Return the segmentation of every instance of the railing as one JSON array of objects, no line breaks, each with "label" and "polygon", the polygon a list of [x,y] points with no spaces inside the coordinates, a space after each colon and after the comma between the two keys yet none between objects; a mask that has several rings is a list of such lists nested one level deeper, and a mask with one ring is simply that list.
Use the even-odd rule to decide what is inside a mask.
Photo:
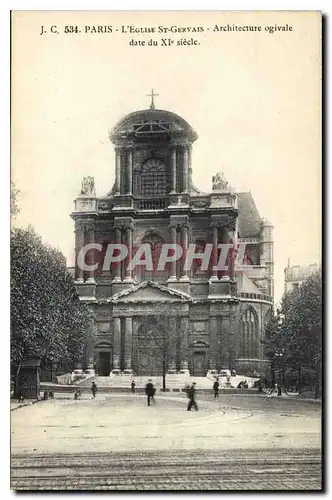
[{"label": "railing", "polygon": [[136,200],[135,204],[137,209],[140,210],[158,210],[165,209],[168,205],[168,199],[166,198],[160,198],[158,199],[152,199]]},{"label": "railing", "polygon": [[238,295],[239,297],[244,298],[250,299],[263,300],[271,302],[273,301],[273,298],[270,296],[262,293],[262,294],[249,293],[243,292],[239,292]]}]

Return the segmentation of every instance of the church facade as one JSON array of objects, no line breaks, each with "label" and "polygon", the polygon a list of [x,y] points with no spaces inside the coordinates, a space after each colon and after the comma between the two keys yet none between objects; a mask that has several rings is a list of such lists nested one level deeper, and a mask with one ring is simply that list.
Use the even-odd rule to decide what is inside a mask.
[{"label": "church facade", "polygon": [[[162,345],[167,348],[167,370],[172,373],[189,371],[192,376],[205,376],[208,371],[228,368],[249,375],[255,371],[261,373],[268,367],[261,341],[273,302],[273,226],[260,217],[251,194],[234,192],[220,174],[214,175],[211,193],[202,193],[193,185],[191,161],[197,134],[184,119],[172,112],[155,109],[153,97],[150,109],[132,112],[117,123],[110,134],[110,139],[115,149],[115,181],[111,190],[103,197],[96,197],[93,177],[83,179],[81,192],[75,200],[75,209],[71,215],[75,224],[75,280],[80,299],[88,303],[91,310],[91,321],[86,340],[85,358],[81,360],[84,369],[102,376],[120,372],[141,375],[161,375],[165,360],[160,341],[161,333],[166,324],[167,343],[163,337]],[[211,262],[202,270],[202,259],[196,257],[188,270],[182,257],[161,268],[157,265],[165,245],[179,245],[184,254],[194,245],[196,254],[203,254],[209,244],[211,248]],[[238,271],[232,258],[227,260],[227,269],[216,270],[222,244],[245,248],[245,270]],[[104,264],[109,242],[127,248],[126,258],[107,268]],[[143,245],[150,250],[152,266],[137,265],[133,270],[129,264]],[[79,263],[83,248],[88,249],[85,255],[86,268]]]}]

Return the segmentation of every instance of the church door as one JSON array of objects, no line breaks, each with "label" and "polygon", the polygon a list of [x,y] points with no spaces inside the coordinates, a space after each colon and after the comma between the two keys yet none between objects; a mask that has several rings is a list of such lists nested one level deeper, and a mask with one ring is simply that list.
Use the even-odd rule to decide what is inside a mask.
[{"label": "church door", "polygon": [[98,374],[100,376],[109,376],[111,370],[110,357],[110,352],[99,352]]},{"label": "church door", "polygon": [[194,352],[193,357],[193,376],[200,377],[205,377],[207,372],[206,367],[206,353],[204,352]]},{"label": "church door", "polygon": [[158,324],[143,322],[138,331],[137,356],[137,370],[139,375],[149,376],[161,376],[163,369],[163,360],[166,355],[164,347],[163,338],[158,329]]}]

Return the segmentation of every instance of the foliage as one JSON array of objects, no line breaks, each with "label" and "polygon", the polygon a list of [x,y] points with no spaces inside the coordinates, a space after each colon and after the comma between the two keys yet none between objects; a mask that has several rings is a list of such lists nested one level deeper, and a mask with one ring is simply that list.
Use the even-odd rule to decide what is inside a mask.
[{"label": "foliage", "polygon": [[12,230],[11,235],[11,359],[14,365],[18,365],[23,358],[30,355],[40,356],[43,363],[55,366],[64,361],[70,363],[81,358],[85,334],[89,319],[89,312],[87,307],[80,302],[72,278],[67,271],[65,258],[59,251],[43,243],[40,238],[30,226],[28,229],[17,228]]},{"label": "foliage", "polygon": [[313,369],[319,372],[321,368],[322,358],[322,281],[321,274],[317,273],[309,278],[297,289],[285,294],[282,300],[281,307],[274,316],[272,315],[266,327],[264,344],[267,356],[271,359],[275,366],[283,367],[288,366],[297,369],[304,367]]},{"label": "foliage", "polygon": [[10,211],[11,217],[15,218],[18,214],[20,211],[18,204],[18,199],[20,192],[16,187],[13,181],[11,181],[10,203]]}]

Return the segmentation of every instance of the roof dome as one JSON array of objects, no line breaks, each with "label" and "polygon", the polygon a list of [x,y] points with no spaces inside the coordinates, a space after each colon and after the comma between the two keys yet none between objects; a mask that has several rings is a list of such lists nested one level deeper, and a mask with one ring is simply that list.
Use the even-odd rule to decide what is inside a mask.
[{"label": "roof dome", "polygon": [[178,115],[169,111],[150,108],[133,112],[127,115],[117,123],[110,133],[110,138],[113,143],[126,139],[136,140],[161,136],[172,138],[183,138],[192,142],[197,139],[197,134],[187,121]]}]

